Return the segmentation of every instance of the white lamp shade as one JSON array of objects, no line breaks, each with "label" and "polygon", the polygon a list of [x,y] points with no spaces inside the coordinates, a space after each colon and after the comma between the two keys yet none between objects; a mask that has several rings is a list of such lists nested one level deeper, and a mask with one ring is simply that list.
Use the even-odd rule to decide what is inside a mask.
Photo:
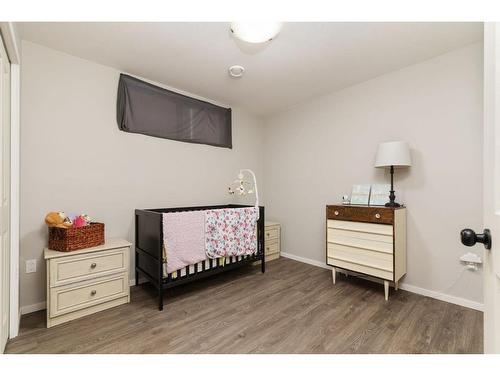
[{"label": "white lamp shade", "polygon": [[392,142],[386,142],[379,144],[375,163],[375,167],[388,167],[392,166],[399,167],[408,167],[412,165],[410,151],[409,146],[407,142],[399,141]]}]

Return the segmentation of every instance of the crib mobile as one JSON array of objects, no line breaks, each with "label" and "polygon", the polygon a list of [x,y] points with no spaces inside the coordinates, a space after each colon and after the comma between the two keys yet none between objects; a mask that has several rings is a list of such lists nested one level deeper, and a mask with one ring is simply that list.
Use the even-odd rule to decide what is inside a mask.
[{"label": "crib mobile", "polygon": [[[245,196],[248,194],[255,194],[256,200],[255,207],[257,214],[257,221],[259,218],[259,201],[257,183],[255,174],[252,170],[248,169],[241,169],[238,174],[237,179],[230,184],[228,188],[228,194],[233,195],[237,194],[240,196]],[[245,173],[250,175],[253,179],[253,183],[245,179]]]}]

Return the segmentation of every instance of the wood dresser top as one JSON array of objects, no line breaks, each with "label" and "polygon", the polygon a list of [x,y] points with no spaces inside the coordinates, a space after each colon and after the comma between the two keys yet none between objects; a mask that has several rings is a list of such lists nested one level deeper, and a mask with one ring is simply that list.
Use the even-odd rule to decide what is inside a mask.
[{"label": "wood dresser top", "polygon": [[396,207],[390,207],[370,205],[360,205],[342,204],[333,204],[329,205],[326,205],[326,207],[330,207],[355,208],[367,208],[387,210],[395,210],[402,209],[406,208],[406,206]]}]

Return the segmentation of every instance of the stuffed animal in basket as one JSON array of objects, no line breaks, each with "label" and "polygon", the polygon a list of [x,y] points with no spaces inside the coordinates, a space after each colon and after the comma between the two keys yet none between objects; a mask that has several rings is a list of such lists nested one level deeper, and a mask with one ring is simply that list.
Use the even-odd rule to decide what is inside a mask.
[{"label": "stuffed animal in basket", "polygon": [[63,212],[51,212],[45,216],[45,220],[46,224],[50,227],[67,228],[73,227],[77,228],[89,225],[92,222],[89,216],[85,214],[79,215],[71,214],[67,215]]},{"label": "stuffed animal in basket", "polygon": [[51,212],[46,215],[45,219],[45,223],[50,227],[67,228],[72,227],[73,223],[71,219],[63,212]]},{"label": "stuffed animal in basket", "polygon": [[73,227],[80,228],[78,227],[82,227],[88,225],[88,224],[83,215],[78,215],[73,221]]}]

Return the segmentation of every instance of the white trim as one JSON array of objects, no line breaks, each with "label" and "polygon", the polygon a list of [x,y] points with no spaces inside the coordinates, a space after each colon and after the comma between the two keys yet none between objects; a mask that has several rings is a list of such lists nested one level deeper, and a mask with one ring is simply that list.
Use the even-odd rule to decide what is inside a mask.
[{"label": "white trim", "polygon": [[11,153],[10,199],[10,276],[10,312],[9,337],[13,338],[17,336],[19,331],[19,252],[19,185],[20,163],[20,66],[12,63],[11,68]]},{"label": "white trim", "polygon": [[46,308],[46,302],[44,301],[45,302],[41,302],[30,305],[24,306],[21,307],[20,312],[21,310],[21,315],[23,315],[34,312],[47,309]]},{"label": "white trim", "polygon": [[422,288],[412,285],[404,283],[399,284],[399,288],[407,291],[436,299],[469,308],[480,311],[484,311],[484,304],[479,302],[474,301],[458,297],[443,293]]},{"label": "white trim", "polygon": [[21,42],[16,24],[13,22],[0,22],[0,28],[4,42],[7,53],[11,64],[20,64],[20,40]]},{"label": "white trim", "polygon": [[[474,301],[450,295],[436,291],[429,290],[405,283],[399,284],[399,288],[406,291],[440,300],[469,308],[480,311],[484,311],[484,304]],[[331,270],[331,266],[326,265],[326,263],[302,257],[292,254],[284,252],[281,252],[281,256],[294,260],[315,266]],[[370,278],[370,280],[380,282],[380,280]]]},{"label": "white trim", "polygon": [[280,255],[287,258],[319,267],[330,270],[332,269],[332,267],[327,265],[325,262],[321,262],[307,258],[301,257],[290,253],[282,252],[281,251]]}]

